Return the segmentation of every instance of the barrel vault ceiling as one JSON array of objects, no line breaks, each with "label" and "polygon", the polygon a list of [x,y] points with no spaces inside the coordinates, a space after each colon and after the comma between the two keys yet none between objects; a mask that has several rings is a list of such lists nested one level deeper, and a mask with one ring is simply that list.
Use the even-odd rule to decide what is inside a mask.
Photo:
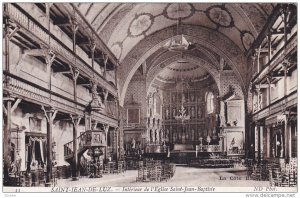
[{"label": "barrel vault ceiling", "polygon": [[[220,62],[225,61],[235,73],[240,81],[247,78],[247,68],[245,54],[265,24],[275,5],[270,3],[160,3],[74,3],[120,62],[120,68],[118,69],[121,101],[125,95],[127,87],[133,75],[142,65],[150,82],[157,78],[168,80],[184,75],[185,77],[200,78],[208,74],[215,74],[220,68]],[[194,60],[183,69],[177,62],[183,55],[178,53],[170,52],[162,47],[167,40],[178,33],[177,25],[179,17],[182,19],[181,31],[191,42],[196,44],[196,49],[189,52],[185,52],[184,56],[189,57]],[[198,63],[202,61],[209,66],[203,67]],[[243,87],[245,82],[241,82]]]}]

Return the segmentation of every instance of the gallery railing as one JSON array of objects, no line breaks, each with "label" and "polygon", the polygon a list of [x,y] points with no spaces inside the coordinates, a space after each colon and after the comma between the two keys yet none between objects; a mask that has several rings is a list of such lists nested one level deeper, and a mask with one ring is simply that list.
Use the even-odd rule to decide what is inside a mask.
[{"label": "gallery railing", "polygon": [[[56,55],[58,57],[70,64],[79,69],[80,72],[85,74],[92,78],[97,82],[99,82],[101,86],[105,87],[112,95],[116,96],[117,94],[116,88],[107,81],[96,71],[83,61],[79,56],[75,54],[66,46],[62,43],[52,34],[36,21],[29,15],[21,12],[22,11],[12,4],[8,3],[6,6],[6,15],[8,15],[11,21],[15,22],[22,30],[25,30],[31,34],[32,38],[36,38],[42,43],[46,46],[50,45],[50,48]],[[50,37],[50,43],[49,40],[49,35]]]},{"label": "gallery railing", "polygon": [[[3,89],[10,92],[14,93],[15,95],[24,97],[36,102],[38,104],[43,105],[47,105],[51,104],[55,108],[63,112],[73,113],[74,114],[83,115],[83,111],[85,110],[87,103],[83,103],[84,99],[79,98],[77,103],[74,102],[72,96],[66,97],[59,94],[55,92],[50,92],[48,89],[10,73],[3,71],[3,74],[8,77],[9,80],[3,84]],[[92,117],[97,120],[101,120],[103,124],[106,123],[113,127],[118,127],[118,122],[115,116],[113,116],[108,113],[105,114],[96,112],[91,112]],[[114,113],[116,115],[117,108]],[[51,95],[51,103],[50,100],[50,93]],[[114,112],[111,110],[111,114]]]}]

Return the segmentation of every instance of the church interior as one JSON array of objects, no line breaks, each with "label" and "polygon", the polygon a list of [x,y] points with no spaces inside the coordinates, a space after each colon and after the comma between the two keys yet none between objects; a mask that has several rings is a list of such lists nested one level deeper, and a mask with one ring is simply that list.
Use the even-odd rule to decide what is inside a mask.
[{"label": "church interior", "polygon": [[3,3],[3,182],[3,186],[41,187],[83,185],[140,186],[158,184],[165,186],[187,185],[236,186],[252,186],[259,185],[285,187],[297,187],[297,5],[290,3],[195,3]]}]

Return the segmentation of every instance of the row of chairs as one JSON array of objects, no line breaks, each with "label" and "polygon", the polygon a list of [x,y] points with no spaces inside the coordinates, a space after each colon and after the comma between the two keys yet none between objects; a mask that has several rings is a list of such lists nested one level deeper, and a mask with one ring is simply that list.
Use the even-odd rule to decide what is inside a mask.
[{"label": "row of chairs", "polygon": [[136,179],[137,182],[146,182],[155,181],[159,182],[162,181],[166,181],[173,177],[175,172],[175,165],[173,164],[162,163],[162,161],[160,160],[147,160],[145,161],[140,161],[139,164],[138,172],[138,176]]},{"label": "row of chairs", "polygon": [[288,164],[283,161],[282,160],[279,164],[279,168],[271,170],[273,171],[271,172],[270,173],[270,182],[271,186],[293,187],[296,186],[297,186],[297,159],[295,158],[291,158]]},{"label": "row of chairs", "polygon": [[46,182],[46,173],[42,169],[40,170],[31,171],[29,172],[25,171],[19,172],[19,174],[14,175],[15,182],[15,186],[28,187],[43,187],[47,185],[53,186],[52,187],[57,185],[57,180],[59,175],[57,170],[55,169],[53,169],[52,176],[52,178],[49,184],[47,183]]},{"label": "row of chairs", "polygon": [[114,174],[118,174],[124,172],[125,172],[125,162],[123,161],[119,161],[115,162],[109,162],[105,164],[104,163],[104,168],[103,173],[106,174],[112,173]]},{"label": "row of chairs", "polygon": [[276,160],[266,161],[262,160],[261,163],[254,163],[253,160],[247,160],[247,174],[254,180],[265,181],[269,181],[271,186],[277,186],[292,187],[297,185],[297,162],[296,158],[291,158],[293,159],[290,159],[289,163],[285,163],[283,159],[282,161]]}]

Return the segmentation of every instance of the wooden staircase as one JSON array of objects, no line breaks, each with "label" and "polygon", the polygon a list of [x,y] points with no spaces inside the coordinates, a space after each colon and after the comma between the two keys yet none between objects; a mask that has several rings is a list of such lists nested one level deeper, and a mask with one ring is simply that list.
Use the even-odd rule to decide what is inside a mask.
[{"label": "wooden staircase", "polygon": [[[80,133],[82,134],[78,137],[77,138],[77,151],[78,159],[80,159],[80,158],[86,150],[92,147],[105,147],[107,146],[106,135],[104,131],[96,130],[90,130],[88,131]],[[71,164],[74,156],[73,141],[67,142],[69,143],[64,144],[64,160]]]}]

